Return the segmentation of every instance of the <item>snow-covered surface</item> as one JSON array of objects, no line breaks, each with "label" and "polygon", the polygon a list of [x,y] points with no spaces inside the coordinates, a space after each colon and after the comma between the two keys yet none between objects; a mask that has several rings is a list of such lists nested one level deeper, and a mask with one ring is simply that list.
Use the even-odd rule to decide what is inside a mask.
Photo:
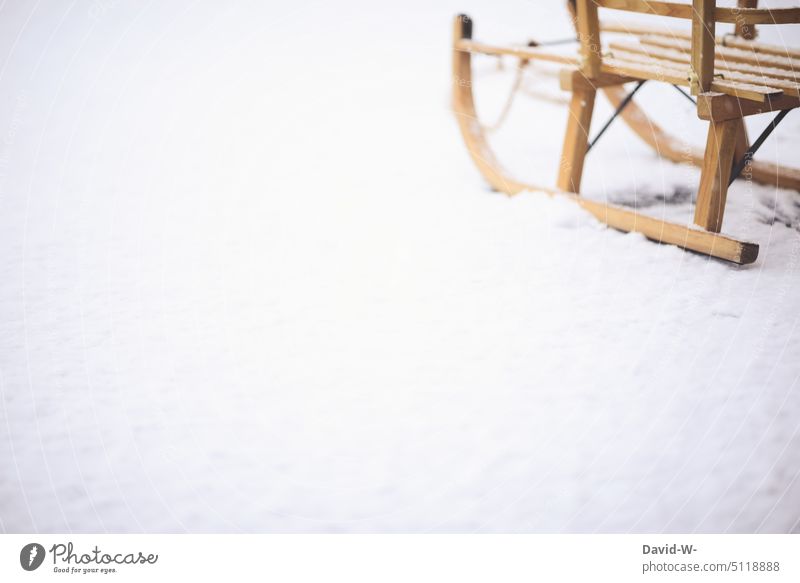
[{"label": "snow-covered surface", "polygon": [[[451,16],[462,10],[476,18],[476,37],[490,40],[553,39],[570,34],[561,2],[294,2],[95,2],[68,4],[5,2],[0,7],[0,531],[514,532],[607,531],[787,532],[800,530],[800,245],[798,195],[741,182],[732,187],[725,231],[762,244],[758,263],[743,269],[604,228],[570,203],[531,193],[511,199],[488,191],[469,160],[448,107]],[[586,163],[585,193],[688,222],[697,170],[660,161],[620,123],[612,128]],[[566,111],[557,103],[521,99],[494,141],[500,158],[522,178],[549,186],[555,177]],[[660,122],[700,146],[705,129],[676,91],[647,86],[641,99],[661,106]],[[761,157],[800,165],[800,115],[792,114],[765,145]],[[513,74],[482,60],[478,102],[488,120],[497,113]],[[786,29],[763,39],[800,45],[797,30]],[[753,133],[767,121],[751,119]],[[600,102],[596,121],[610,109]]]}]

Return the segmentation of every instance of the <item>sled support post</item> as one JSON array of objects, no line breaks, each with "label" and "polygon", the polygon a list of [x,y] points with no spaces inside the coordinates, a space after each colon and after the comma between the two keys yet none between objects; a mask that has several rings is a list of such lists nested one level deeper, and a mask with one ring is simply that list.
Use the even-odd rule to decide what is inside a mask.
[{"label": "sled support post", "polygon": [[596,94],[596,89],[588,87],[582,87],[573,89],[569,110],[569,116],[558,173],[557,187],[562,190],[579,194],[583,168],[588,145],[589,133]]},{"label": "sled support post", "polygon": [[601,50],[600,27],[597,6],[593,0],[577,0],[577,14],[578,32],[582,60],[581,69],[586,76],[591,79],[598,77],[601,71]]},{"label": "sled support post", "polygon": [[737,131],[734,152],[734,161],[740,161],[745,154],[750,146],[750,144],[747,129],[743,118],[737,120]]},{"label": "sled support post", "polygon": [[706,155],[702,170],[696,205],[694,223],[710,232],[719,233],[721,229],[734,152],[742,120],[730,120],[722,122],[710,122],[706,147]]},{"label": "sled support post", "polygon": [[716,0],[693,0],[691,52],[691,61],[692,73],[690,81],[691,94],[695,95],[710,91],[713,80],[715,55],[715,24],[714,13],[716,6]]},{"label": "sled support post", "polygon": [[[747,151],[750,145],[749,138],[744,118],[740,118],[739,125],[734,152],[734,162],[737,162],[743,158]],[[748,40],[754,40],[757,34],[754,25],[743,24],[740,20],[735,25],[735,36]],[[737,8],[757,8],[758,0],[737,0]]]},{"label": "sled support post", "polygon": [[[737,20],[735,27],[735,35],[746,40],[754,40],[758,34],[755,29],[755,25],[741,22],[741,20]],[[757,8],[758,0],[738,0],[736,5],[740,8]]]}]

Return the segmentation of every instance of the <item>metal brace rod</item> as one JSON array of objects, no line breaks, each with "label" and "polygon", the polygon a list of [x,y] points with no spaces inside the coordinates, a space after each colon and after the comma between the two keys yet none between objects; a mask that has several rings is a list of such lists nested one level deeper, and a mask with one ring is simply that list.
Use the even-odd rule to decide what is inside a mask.
[{"label": "metal brace rod", "polygon": [[612,123],[627,106],[629,104],[636,93],[644,84],[647,80],[642,80],[637,83],[635,88],[626,96],[609,119],[595,137],[589,143],[585,152],[588,153],[606,131]]},{"label": "metal brace rod", "polygon": [[687,93],[678,85],[673,84],[672,86],[685,97],[694,105],[696,106],[697,104],[696,100],[693,98]]},{"label": "metal brace rod", "polygon": [[729,186],[737,179],[746,166],[752,159],[755,153],[769,136],[775,128],[791,110],[781,110],[768,126],[764,130],[754,143],[748,149],[743,156],[732,169],[729,182]]}]

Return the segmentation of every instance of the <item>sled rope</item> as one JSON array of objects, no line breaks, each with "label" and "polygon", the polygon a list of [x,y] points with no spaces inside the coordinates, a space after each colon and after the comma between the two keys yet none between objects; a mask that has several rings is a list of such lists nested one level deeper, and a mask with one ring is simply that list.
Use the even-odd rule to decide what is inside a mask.
[{"label": "sled rope", "polygon": [[489,125],[482,124],[484,131],[490,134],[500,129],[506,120],[510,112],[516,97],[522,84],[525,69],[530,62],[526,60],[521,60],[517,70],[514,82],[501,111],[498,117],[494,123]]},{"label": "sled rope", "polygon": [[626,96],[609,119],[607,121],[595,137],[587,144],[586,153],[588,153],[610,126],[612,123],[629,104],[634,96],[643,85],[645,84],[646,80],[640,80],[637,84],[635,88],[629,93]]},{"label": "sled rope", "polygon": [[769,125],[764,130],[754,143],[748,149],[732,170],[729,182],[730,186],[739,176],[746,166],[752,159],[755,153],[778,125],[791,110],[787,109],[779,112]]},{"label": "sled rope", "polygon": [[[496,120],[493,124],[482,124],[481,126],[485,133],[490,134],[495,132],[500,129],[506,120],[510,112],[516,97],[522,88],[522,83],[524,75],[524,69],[529,65],[530,61],[526,59],[521,59],[519,64],[514,82],[502,109]],[[531,40],[527,42],[527,47],[548,47],[579,42],[579,38],[575,37],[570,37],[542,42]],[[499,66],[502,70],[502,57],[499,55],[498,62]],[[533,94],[532,97],[537,98],[542,98],[537,94]]]}]

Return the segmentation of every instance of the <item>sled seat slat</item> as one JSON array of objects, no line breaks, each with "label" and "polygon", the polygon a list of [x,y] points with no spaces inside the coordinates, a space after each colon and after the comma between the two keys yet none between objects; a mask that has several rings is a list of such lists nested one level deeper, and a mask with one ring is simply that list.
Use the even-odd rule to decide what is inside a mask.
[{"label": "sled seat slat", "polygon": [[[716,45],[715,58],[726,62],[743,63],[764,67],[780,69],[797,73],[800,77],[800,59],[795,59],[790,57],[756,52],[752,50]],[[643,35],[640,39],[641,44],[674,49],[690,54],[692,49],[691,41],[666,37],[657,35]]]},{"label": "sled seat slat", "polygon": [[[645,63],[638,60],[625,60],[618,57],[604,59],[601,67],[603,72],[620,75],[624,75],[638,79],[661,81],[680,86],[691,87],[689,72],[669,61],[657,61],[651,58],[647,58]],[[773,87],[721,80],[713,80],[711,86],[711,90],[720,93],[743,99],[759,102],[780,98],[783,94],[781,90]]]},{"label": "sled seat slat", "polygon": [[[604,58],[601,62],[601,72],[607,77],[603,79],[592,79],[596,88],[633,80],[660,80],[687,87],[691,86],[688,70],[683,70],[678,63],[664,59],[646,59],[632,58],[629,53],[627,58]],[[456,50],[489,55],[510,56],[525,60],[537,60],[579,67],[580,59],[522,45],[494,45],[464,39],[455,44]],[[719,79],[712,82],[711,91],[764,103],[767,99],[778,99],[784,93],[780,88],[755,80],[733,79],[729,80]],[[627,79],[618,80],[619,76]]]},{"label": "sled seat slat", "polygon": [[[649,26],[634,22],[606,21],[601,21],[600,26],[602,32],[632,35],[637,37],[648,36],[658,36],[673,40],[691,41],[691,32],[665,27]],[[773,45],[751,40],[747,40],[730,34],[715,36],[715,42],[718,46],[741,49],[758,54],[772,55],[794,59],[800,59],[800,49],[785,46]]]},{"label": "sled seat slat", "polygon": [[761,54],[773,55],[795,59],[800,59],[800,50],[789,47],[784,47],[747,40],[730,35],[725,35],[716,39],[717,44],[726,47],[741,49]]},{"label": "sled seat slat", "polygon": [[[688,54],[678,51],[656,47],[645,47],[631,43],[611,42],[609,46],[612,55],[620,60],[647,63],[657,62],[667,68],[682,68],[690,66],[690,60]],[[800,98],[800,84],[763,73],[754,67],[734,67],[722,62],[716,61],[715,76],[723,81],[730,81],[763,86],[773,91],[781,91],[785,94]]]},{"label": "sled seat slat", "polygon": [[501,56],[512,56],[526,60],[536,60],[576,66],[580,62],[575,56],[562,55],[533,47],[522,45],[492,45],[467,39],[462,39],[454,44],[456,50],[472,53]]},{"label": "sled seat slat", "polygon": [[[792,93],[792,88],[798,86],[794,74],[785,70],[754,66],[744,63],[735,63],[718,60],[715,64],[715,74],[723,79],[727,79],[727,73],[739,73],[759,79],[759,83],[771,87],[781,88],[785,93]],[[609,45],[612,56],[617,55],[621,52],[640,55],[645,58],[653,58],[659,61],[669,61],[682,65],[690,65],[690,56],[686,53],[678,50],[653,46],[644,46],[637,43],[612,41]]]}]

